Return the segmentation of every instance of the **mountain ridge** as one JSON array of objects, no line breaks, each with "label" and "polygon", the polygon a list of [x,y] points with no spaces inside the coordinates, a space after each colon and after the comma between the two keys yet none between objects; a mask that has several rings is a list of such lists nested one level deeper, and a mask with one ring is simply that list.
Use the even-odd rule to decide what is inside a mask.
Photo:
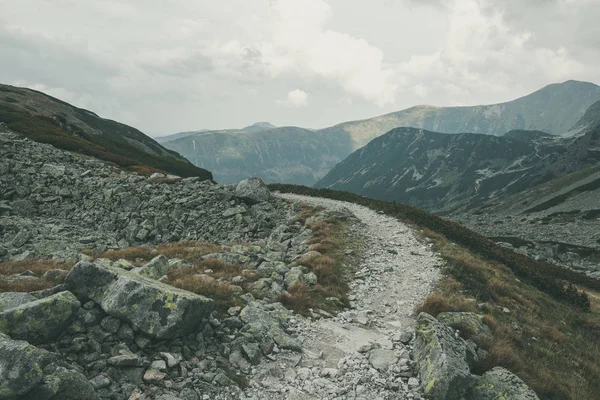
[{"label": "mountain ridge", "polygon": [[147,174],[157,171],[161,171],[186,177],[195,176],[209,180],[213,178],[209,171],[196,167],[176,152],[166,148],[137,129],[109,119],[105,119],[90,111],[76,107],[39,91],[0,84],[0,122],[4,122],[9,129],[39,142],[48,143],[60,148],[96,157]]},{"label": "mountain ridge", "polygon": [[[567,132],[583,115],[589,106],[600,99],[600,86],[587,82],[567,81],[549,85],[530,94],[508,102],[481,106],[442,107],[422,105],[368,119],[344,122],[333,126],[315,131],[322,138],[327,138],[327,150],[323,155],[323,159],[315,165],[315,160],[320,160],[318,155],[295,155],[297,160],[295,168],[290,170],[286,162],[278,163],[276,155],[268,153],[274,148],[264,145],[264,138],[270,135],[272,139],[283,145],[284,139],[277,130],[257,131],[249,133],[244,140],[244,147],[257,148],[257,152],[250,152],[241,145],[222,147],[207,137],[189,135],[186,147],[179,142],[174,146],[174,141],[160,140],[167,147],[180,152],[187,149],[184,155],[191,160],[206,158],[193,154],[191,141],[195,140],[202,152],[213,155],[212,161],[206,160],[200,165],[213,171],[220,181],[227,183],[235,183],[241,179],[256,175],[273,183],[272,169],[277,168],[282,172],[276,176],[280,183],[291,183],[313,185],[338,163],[346,157],[372,140],[397,127],[411,127],[446,133],[472,132],[501,136],[512,130],[537,130],[555,134]],[[288,129],[290,146],[296,146],[299,153],[307,149],[314,151],[314,136],[305,141],[295,136],[293,129]],[[229,169],[225,170],[216,159],[228,159],[232,151],[237,154],[239,163],[233,172]],[[258,152],[267,163],[262,164],[244,157],[256,158]],[[221,130],[222,135],[236,135],[241,130]],[[253,142],[253,135],[258,133],[264,136]],[[305,171],[298,180],[297,168]],[[303,128],[297,127],[299,133],[305,132]],[[228,165],[233,166],[235,160],[230,160]]]}]

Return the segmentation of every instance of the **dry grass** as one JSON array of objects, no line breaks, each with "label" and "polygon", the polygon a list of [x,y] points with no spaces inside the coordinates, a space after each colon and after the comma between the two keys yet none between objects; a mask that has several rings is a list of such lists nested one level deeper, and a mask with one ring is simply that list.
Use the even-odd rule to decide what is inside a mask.
[{"label": "dry grass", "polygon": [[493,332],[493,341],[477,344],[489,352],[489,356],[478,365],[473,372],[480,373],[499,365],[508,369],[519,376],[533,388],[542,399],[593,399],[600,390],[600,331],[600,298],[593,292],[589,292],[593,311],[588,314],[557,300],[534,287],[517,279],[513,272],[503,265],[476,256],[462,247],[452,244],[444,236],[425,230],[425,235],[433,240],[437,249],[447,262],[445,276],[439,283],[435,291],[416,309],[435,315],[445,311],[469,311],[483,313],[487,324]]},{"label": "dry grass", "polygon": [[229,283],[206,278],[198,275],[186,275],[171,281],[166,282],[173,286],[210,298],[214,300],[216,309],[222,312],[233,306],[239,305],[240,301],[234,294],[233,288]]},{"label": "dry grass", "polygon": [[[330,302],[325,301],[329,297],[337,297],[344,305],[348,304],[347,296],[349,289],[348,283],[351,279],[350,262],[344,254],[343,250],[353,246],[348,236],[345,232],[345,223],[340,220],[322,220],[305,224],[314,233],[309,241],[310,249],[321,253],[296,260],[296,263],[307,268],[317,276],[317,285],[312,291],[302,285],[291,289],[290,295],[284,294],[281,300],[283,304],[296,311],[306,315],[309,308],[321,308],[331,312],[336,312],[340,310]],[[299,303],[293,306],[294,301]]]},{"label": "dry grass", "polygon": [[[40,278],[49,270],[56,269],[70,270],[73,267],[74,263],[58,263],[53,260],[26,260],[22,261],[11,261],[0,263],[0,292],[28,292],[42,290],[55,286],[57,282]],[[27,271],[33,271],[40,279],[31,279],[9,280],[7,278],[8,276],[21,273]]]},{"label": "dry grass", "polygon": [[164,255],[169,258],[180,258],[192,263],[201,261],[202,257],[208,254],[219,252],[222,248],[217,245],[203,242],[185,241],[163,244],[154,247],[146,246],[140,246],[119,250],[110,250],[103,252],[92,250],[86,250],[83,253],[94,258],[106,258],[115,261],[122,259],[128,260],[137,266],[142,265],[160,254]]},{"label": "dry grass", "polygon": [[311,309],[317,308],[317,304],[307,284],[303,283],[296,283],[285,292],[280,295],[278,300],[287,308],[292,310],[297,313],[304,315],[309,314]]}]

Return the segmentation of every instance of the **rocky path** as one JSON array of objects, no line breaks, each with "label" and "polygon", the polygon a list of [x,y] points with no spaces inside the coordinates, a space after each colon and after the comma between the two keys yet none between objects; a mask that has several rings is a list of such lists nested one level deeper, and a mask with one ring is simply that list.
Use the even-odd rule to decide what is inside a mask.
[{"label": "rocky path", "polygon": [[419,380],[414,376],[410,355],[414,319],[412,315],[414,308],[429,292],[439,276],[439,266],[443,262],[427,245],[416,239],[410,228],[395,219],[375,212],[365,207],[340,201],[289,194],[279,194],[281,198],[333,210],[348,209],[361,223],[351,227],[352,231],[365,245],[366,250],[351,284],[352,309],[329,319],[313,320],[297,317],[294,329],[302,342],[303,354],[280,352],[272,363],[263,363],[253,371],[247,395],[252,399],[416,399],[421,398]]}]

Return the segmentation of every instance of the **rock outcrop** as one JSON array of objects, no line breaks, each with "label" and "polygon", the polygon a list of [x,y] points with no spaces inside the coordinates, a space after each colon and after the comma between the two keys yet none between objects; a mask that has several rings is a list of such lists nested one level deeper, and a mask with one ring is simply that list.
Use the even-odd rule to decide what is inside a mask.
[{"label": "rock outcrop", "polygon": [[471,392],[470,400],[510,399],[527,400],[538,400],[538,396],[519,378],[504,368],[500,367],[496,367],[491,370],[483,374]]},{"label": "rock outcrop", "polygon": [[[68,325],[81,305],[73,294],[67,291],[64,291],[39,300],[34,298],[33,301],[28,301],[13,307],[8,307],[0,312],[0,331],[15,339],[26,340],[34,344],[47,342],[57,338]],[[10,297],[14,298],[21,297],[15,293]]]},{"label": "rock outcrop", "polygon": [[207,318],[212,311],[213,303],[211,299],[178,289],[166,284],[145,278],[135,273],[126,271],[112,266],[104,266],[88,262],[80,262],[72,269],[67,278],[66,286],[79,296],[95,301],[107,314],[127,321],[139,330],[152,337],[159,339],[181,337],[193,332],[203,318]]},{"label": "rock outcrop", "polygon": [[421,313],[417,318],[415,346],[415,360],[419,366],[419,370],[425,395],[432,399],[461,400],[476,381],[471,375],[466,357],[467,347],[465,341],[455,336],[455,332],[450,328],[439,322],[429,314]]}]

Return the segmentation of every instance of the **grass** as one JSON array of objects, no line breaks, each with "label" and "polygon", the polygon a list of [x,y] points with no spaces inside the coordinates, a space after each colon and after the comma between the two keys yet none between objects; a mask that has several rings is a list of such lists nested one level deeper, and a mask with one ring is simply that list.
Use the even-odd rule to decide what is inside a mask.
[{"label": "grass", "polygon": [[[55,282],[51,280],[42,278],[45,272],[49,270],[56,269],[70,270],[74,264],[72,263],[57,263],[53,260],[26,260],[22,261],[11,261],[0,263],[0,293],[7,292],[28,292],[46,289],[54,286],[61,282]],[[9,280],[7,276],[18,274],[27,271],[33,271],[40,279],[29,279]]]},{"label": "grass", "polygon": [[[312,230],[313,234],[309,242],[309,250],[319,252],[297,260],[297,264],[305,267],[317,276],[317,284],[313,289],[304,283],[297,283],[291,287],[279,297],[279,301],[288,308],[303,315],[309,315],[311,309],[319,308],[334,314],[349,304],[348,295],[352,269],[350,265],[352,264],[343,251],[351,247],[355,247],[346,233],[346,222],[340,219],[321,220],[306,223],[307,219],[318,212],[320,208],[311,208],[304,205],[297,220],[305,223],[306,227]],[[338,298],[340,302],[333,302],[326,300],[332,297]]]},{"label": "grass", "polygon": [[[478,342],[479,346],[489,352],[488,357],[481,362],[473,372],[482,373],[496,366],[503,366],[519,376],[534,389],[542,399],[591,399],[600,389],[600,383],[597,378],[600,374],[600,299],[595,292],[590,292],[591,312],[584,312],[557,300],[528,283],[523,282],[506,266],[478,257],[463,247],[453,244],[442,235],[425,230],[423,234],[433,240],[436,249],[446,261],[445,275],[433,293],[417,308],[416,312],[424,311],[436,316],[441,312],[462,311],[482,313],[488,326],[492,329],[493,339],[485,342]],[[471,338],[470,332],[460,331],[465,339]]]},{"label": "grass", "polygon": [[160,254],[164,255],[169,258],[178,258],[183,259],[191,263],[202,261],[203,256],[221,251],[221,247],[212,243],[189,241],[180,241],[180,242],[161,244],[155,247],[145,246],[140,246],[119,250],[109,250],[104,252],[95,250],[85,250],[83,253],[94,258],[106,258],[115,261],[122,259],[128,260],[136,266],[141,266]]},{"label": "grass", "polygon": [[[168,272],[166,283],[185,290],[208,297],[214,300],[217,309],[222,312],[233,306],[240,305],[240,299],[235,294],[235,288],[229,283],[233,277],[242,276],[246,279],[242,287],[247,290],[250,284],[259,278],[258,274],[249,270],[250,266],[225,263],[217,259],[205,259],[204,256],[222,251],[222,246],[203,242],[183,241],[174,243],[162,244],[155,247],[141,246],[120,250],[110,250],[106,252],[101,252],[87,249],[84,253],[94,258],[105,258],[115,261],[123,258],[136,266],[141,266],[157,256],[162,254],[168,258],[180,258],[192,266],[170,268]],[[207,269],[213,272],[206,273]]]},{"label": "grass", "polygon": [[[387,214],[412,225],[433,241],[436,250],[447,261],[444,273],[435,290],[415,311],[424,311],[436,316],[443,311],[467,311],[483,314],[485,322],[492,330],[492,340],[477,343],[480,347],[488,351],[488,355],[472,372],[481,373],[500,364],[519,376],[534,389],[541,399],[593,399],[600,391],[600,281],[550,264],[533,260],[496,245],[492,241],[453,222],[409,206],[370,199],[345,192],[288,185],[271,185],[270,189],[353,202]],[[462,330],[462,334],[468,338],[472,333]]]}]

